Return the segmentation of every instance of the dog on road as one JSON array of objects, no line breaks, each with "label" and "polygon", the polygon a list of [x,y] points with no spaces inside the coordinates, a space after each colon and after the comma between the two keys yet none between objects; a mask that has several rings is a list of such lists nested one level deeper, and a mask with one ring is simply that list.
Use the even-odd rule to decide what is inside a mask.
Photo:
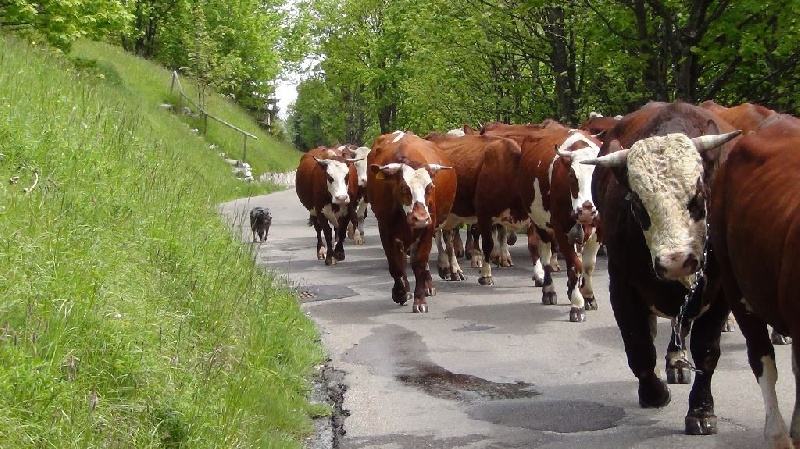
[{"label": "dog on road", "polygon": [[254,207],[250,212],[250,225],[253,237],[253,242],[263,242],[267,240],[267,236],[272,222],[272,215],[268,208],[260,207]]}]

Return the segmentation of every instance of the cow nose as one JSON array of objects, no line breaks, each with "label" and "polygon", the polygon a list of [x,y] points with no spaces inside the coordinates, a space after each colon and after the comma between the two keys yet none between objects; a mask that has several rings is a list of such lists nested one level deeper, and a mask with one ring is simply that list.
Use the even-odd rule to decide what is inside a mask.
[{"label": "cow nose", "polygon": [[667,272],[667,268],[662,264],[662,261],[660,256],[656,256],[654,260],[654,266],[656,273],[659,278],[665,278],[666,272]]},{"label": "cow nose", "polygon": [[347,204],[350,202],[349,195],[337,195],[335,199],[336,204]]}]

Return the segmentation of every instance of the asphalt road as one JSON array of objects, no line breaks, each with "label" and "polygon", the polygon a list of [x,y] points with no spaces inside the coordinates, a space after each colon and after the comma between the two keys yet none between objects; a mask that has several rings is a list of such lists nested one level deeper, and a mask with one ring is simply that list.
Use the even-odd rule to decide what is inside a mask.
[{"label": "asphalt road", "polygon": [[[464,263],[467,281],[446,282],[433,273],[437,295],[428,299],[429,314],[412,314],[410,303],[400,307],[391,301],[391,283],[373,215],[367,219],[365,246],[345,245],[346,259],[333,267],[316,260],[314,231],[306,225],[307,215],[292,189],[282,192],[226,203],[222,208],[241,230],[244,243],[251,239],[246,213],[254,206],[268,206],[274,217],[268,242],[257,247],[256,263],[277,273],[298,291],[305,311],[316,322],[334,367],[346,372],[344,408],[350,411],[340,447],[397,449],[428,448],[763,448],[764,409],[759,389],[746,360],[744,340],[738,330],[722,335],[722,356],[713,382],[719,433],[713,436],[685,436],[683,432],[689,385],[671,385],[672,403],[659,410],[639,408],[636,381],[628,368],[621,339],[608,301],[606,259],[599,257],[595,283],[599,310],[588,312],[586,323],[569,323],[565,273],[554,276],[560,305],[542,306],[540,290],[531,283],[531,265],[523,241],[510,248],[515,267],[494,269],[495,285],[488,288],[477,284],[477,270]],[[794,394],[790,347],[776,347],[779,371],[778,394],[785,419],[791,418]],[[657,345],[661,370],[669,333],[669,321],[660,319]],[[435,246],[430,263],[435,272]]]}]

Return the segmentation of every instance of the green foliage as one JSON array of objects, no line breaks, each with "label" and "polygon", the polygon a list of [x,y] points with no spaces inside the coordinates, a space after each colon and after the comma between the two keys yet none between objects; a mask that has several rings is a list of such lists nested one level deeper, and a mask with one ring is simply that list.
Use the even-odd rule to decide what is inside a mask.
[{"label": "green foliage", "polygon": [[[86,57],[80,67],[14,40],[0,36],[0,178],[14,182],[0,184],[0,285],[4,286],[0,336],[0,437],[4,447],[299,447],[320,407],[307,404],[308,377],[322,356],[313,324],[304,316],[291,292],[252,263],[252,253],[218,216],[217,203],[239,193],[240,185],[206,144],[136,90],[132,81],[135,63],[124,70],[105,61],[120,58],[111,47],[91,46],[96,56],[108,50],[106,57]],[[107,85],[104,73],[113,67],[122,83]],[[149,88],[165,91],[168,78]]]},{"label": "green foliage", "polygon": [[345,123],[336,138],[343,139],[359,126],[368,142],[377,134],[405,127],[420,133],[495,120],[519,123],[554,118],[576,126],[593,110],[608,115],[625,114],[652,100],[671,101],[679,98],[696,103],[711,98],[730,105],[752,100],[783,112],[797,112],[798,64],[800,60],[800,5],[790,0],[767,4],[754,1],[730,2],[726,0],[699,2],[692,0],[629,2],[592,0],[580,3],[509,0],[400,1],[362,0],[316,0],[312,3],[317,19],[315,56],[321,62],[310,77],[317,83],[322,82],[331,105],[321,108],[296,107],[295,122]]},{"label": "green foliage", "polygon": [[8,2],[0,2],[0,27],[8,27],[28,34],[33,39],[40,35],[50,44],[64,51],[68,51],[72,43],[81,38],[98,38],[116,31],[127,29],[133,17],[126,8],[124,2],[117,0],[46,0],[34,2],[26,0],[12,0]]}]

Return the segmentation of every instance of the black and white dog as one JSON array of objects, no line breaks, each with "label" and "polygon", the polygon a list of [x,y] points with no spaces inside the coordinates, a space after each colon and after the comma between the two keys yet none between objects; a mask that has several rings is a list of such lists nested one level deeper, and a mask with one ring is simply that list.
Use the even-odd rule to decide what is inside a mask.
[{"label": "black and white dog", "polygon": [[253,237],[253,242],[263,242],[267,240],[267,236],[272,222],[272,215],[268,208],[260,207],[254,207],[250,212],[250,225]]}]

